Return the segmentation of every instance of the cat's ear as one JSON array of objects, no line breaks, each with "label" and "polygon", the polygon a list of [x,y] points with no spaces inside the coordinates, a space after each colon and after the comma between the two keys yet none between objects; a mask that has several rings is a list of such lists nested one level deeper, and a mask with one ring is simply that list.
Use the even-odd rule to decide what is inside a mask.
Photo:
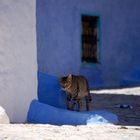
[{"label": "cat's ear", "polygon": [[69,74],[68,76],[68,80],[70,80],[71,82],[72,78],[72,74]]}]

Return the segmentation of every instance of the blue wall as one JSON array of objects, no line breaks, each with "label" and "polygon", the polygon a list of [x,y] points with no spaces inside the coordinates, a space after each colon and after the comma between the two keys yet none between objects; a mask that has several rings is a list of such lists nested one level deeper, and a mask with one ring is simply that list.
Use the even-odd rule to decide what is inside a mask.
[{"label": "blue wall", "polygon": [[[110,87],[119,86],[124,84],[122,81],[127,77],[133,78],[130,73],[136,69],[140,72],[140,38],[140,0],[119,0],[115,1],[109,0],[59,0],[37,0],[37,33],[38,65],[39,71],[47,73],[58,76],[65,75],[69,73],[85,75],[88,79],[91,87]],[[81,34],[80,18],[83,13],[94,15],[99,15],[101,19],[101,25],[100,64],[92,65],[82,65],[81,60],[81,43],[80,32]],[[140,81],[140,77],[138,80]]]}]

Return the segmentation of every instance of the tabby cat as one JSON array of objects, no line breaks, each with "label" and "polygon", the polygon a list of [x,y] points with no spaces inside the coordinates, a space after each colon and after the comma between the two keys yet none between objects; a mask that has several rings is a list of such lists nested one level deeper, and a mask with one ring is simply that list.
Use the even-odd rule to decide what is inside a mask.
[{"label": "tabby cat", "polygon": [[[61,77],[60,80],[61,89],[67,93],[67,99],[66,103],[67,109],[72,110],[74,110],[76,103],[78,103],[78,111],[81,111],[82,107],[82,98],[85,97],[86,103],[86,107],[87,111],[89,110],[89,106],[91,99],[91,95],[90,95],[88,83],[85,77],[83,76],[77,76],[70,74],[69,75],[65,77]],[[71,106],[70,104],[71,102]]]}]

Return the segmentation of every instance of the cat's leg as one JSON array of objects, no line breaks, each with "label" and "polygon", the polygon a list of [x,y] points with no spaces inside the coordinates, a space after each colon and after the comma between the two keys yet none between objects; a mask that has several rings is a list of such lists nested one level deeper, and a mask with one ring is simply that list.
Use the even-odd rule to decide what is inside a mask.
[{"label": "cat's leg", "polygon": [[73,111],[77,102],[77,99],[72,99],[72,105],[70,110],[72,110]]},{"label": "cat's leg", "polygon": [[86,110],[89,111],[91,99],[91,96],[87,96],[85,97],[86,103]]},{"label": "cat's leg", "polygon": [[82,108],[82,100],[80,99],[78,99],[77,103],[78,101],[78,112],[80,112]]},{"label": "cat's leg", "polygon": [[69,111],[70,109],[70,107],[71,95],[68,95],[67,97],[66,106]]}]

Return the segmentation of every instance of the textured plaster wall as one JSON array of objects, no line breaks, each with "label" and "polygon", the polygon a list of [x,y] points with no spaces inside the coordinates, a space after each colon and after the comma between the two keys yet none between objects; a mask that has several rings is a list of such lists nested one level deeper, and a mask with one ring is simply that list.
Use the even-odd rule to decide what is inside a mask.
[{"label": "textured plaster wall", "polygon": [[0,105],[4,107],[6,111],[10,118],[10,122],[25,122],[28,109],[30,103],[33,98],[36,98],[37,94],[37,75],[36,42],[36,32],[35,25],[36,21],[35,14],[35,0],[19,0],[21,1],[13,0],[0,0]]},{"label": "textured plaster wall", "polygon": [[[91,87],[108,87],[121,86],[124,76],[129,76],[129,72],[133,71],[133,68],[140,69],[140,42],[139,38],[140,34],[140,15],[139,17],[140,10],[139,6],[140,2],[139,0],[119,0],[115,1],[109,0],[103,1],[105,0],[68,0],[70,1],[62,0],[37,0],[37,38],[38,58],[39,70],[44,72],[59,76],[65,74],[71,73],[76,74],[81,74],[85,75],[88,79]],[[100,63],[92,66],[90,65],[83,66],[81,63],[81,40],[80,35],[81,31],[80,22],[80,17],[82,13],[93,15],[99,15],[101,20],[100,49]]]}]

